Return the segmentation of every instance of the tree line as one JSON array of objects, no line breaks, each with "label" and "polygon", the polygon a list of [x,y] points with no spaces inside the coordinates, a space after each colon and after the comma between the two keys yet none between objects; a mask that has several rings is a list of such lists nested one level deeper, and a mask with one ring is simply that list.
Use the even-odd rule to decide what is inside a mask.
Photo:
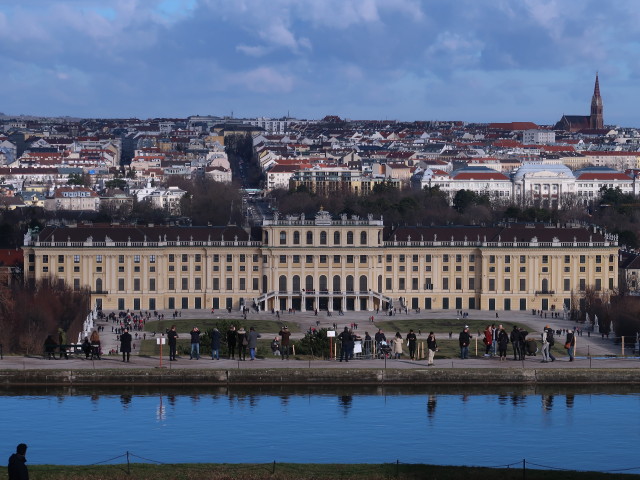
[{"label": "tree line", "polygon": [[50,335],[58,342],[59,328],[66,332],[67,342],[75,342],[82,329],[83,323],[90,309],[90,297],[89,292],[85,290],[75,291],[63,283],[45,280],[37,283],[28,283],[15,282],[10,285],[0,285],[0,329],[3,333],[2,344],[5,353],[28,354],[42,354],[45,338]]}]

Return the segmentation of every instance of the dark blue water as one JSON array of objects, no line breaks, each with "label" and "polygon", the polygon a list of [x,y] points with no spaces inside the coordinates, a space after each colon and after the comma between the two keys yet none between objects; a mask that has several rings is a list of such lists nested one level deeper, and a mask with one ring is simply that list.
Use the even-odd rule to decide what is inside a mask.
[{"label": "dark blue water", "polygon": [[[127,395],[7,395],[0,398],[3,419],[0,452],[8,457],[19,441],[29,444],[28,459],[31,464],[92,464],[122,455],[127,451],[145,459],[169,463],[198,462],[257,462],[377,463],[394,462],[491,466],[520,461],[524,458],[529,462],[564,468],[606,470],[640,466],[636,451],[640,435],[640,393],[556,394],[371,394],[303,393],[281,394],[145,394]],[[124,463],[122,457],[112,463]]]}]

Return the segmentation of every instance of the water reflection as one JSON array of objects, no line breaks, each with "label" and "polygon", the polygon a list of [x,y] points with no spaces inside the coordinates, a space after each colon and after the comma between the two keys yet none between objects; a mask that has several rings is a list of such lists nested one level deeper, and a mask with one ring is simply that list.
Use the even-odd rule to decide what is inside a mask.
[{"label": "water reflection", "polygon": [[[489,414],[494,431],[515,432],[528,440],[525,448],[527,460],[557,467],[584,469],[603,469],[613,464],[623,469],[634,457],[634,447],[640,439],[640,417],[628,414],[639,406],[640,387],[635,386],[592,391],[583,387],[526,387],[493,386],[485,390],[471,386],[456,388],[426,385],[413,388],[391,387],[358,387],[315,388],[303,387],[213,388],[183,387],[179,388],[67,389],[13,390],[0,389],[1,409],[8,418],[20,417],[22,422],[7,422],[0,440],[0,451],[13,451],[16,438],[24,439],[32,448],[35,463],[87,464],[100,462],[128,450],[142,457],[163,462],[309,462],[309,452],[314,452],[313,461],[325,463],[358,461],[368,463],[394,462],[419,463],[434,461],[444,464],[483,464],[497,452],[509,452],[505,463],[524,457],[522,448],[513,449],[513,437],[488,434],[479,443],[477,436],[460,435],[460,431],[481,426]],[[114,416],[120,418],[117,436],[100,435],[95,442],[79,442],[72,453],[56,436],[56,432],[64,431],[71,417],[79,425],[90,425],[98,432],[112,432]],[[402,435],[387,443],[383,452],[372,449],[370,442],[353,442],[345,449],[342,435],[347,431],[357,432],[358,438],[378,438],[382,429],[391,425],[398,431],[423,431],[426,435]],[[312,426],[313,435],[281,435],[283,414],[291,426]],[[589,456],[568,455],[548,438],[572,438],[571,449],[590,452]],[[246,424],[247,413],[251,413],[251,435],[238,435],[238,426]],[[225,440],[209,450],[212,431]],[[608,449],[591,449],[594,433]],[[189,432],[176,441],[176,432],[184,432],[186,424]],[[471,456],[460,457],[459,451],[473,452]],[[50,427],[42,432],[43,423]],[[100,415],[94,413],[99,405]]]},{"label": "water reflection", "polygon": [[573,408],[575,399],[574,395],[570,394],[566,395],[566,407],[569,409]]},{"label": "water reflection", "polygon": [[427,415],[430,420],[433,420],[435,413],[436,409],[437,397],[434,395],[430,395],[428,396],[427,405]]},{"label": "water reflection", "polygon": [[342,408],[344,417],[345,416],[347,416],[351,407],[352,401],[353,399],[351,395],[338,396],[339,404]]},{"label": "water reflection", "polygon": [[156,411],[156,418],[158,421],[162,421],[166,420],[166,412],[165,407],[163,403],[163,397],[161,394],[159,397],[159,403],[158,407]]},{"label": "water reflection", "polygon": [[124,394],[120,396],[120,400],[123,407],[126,408],[130,405],[133,397],[131,394]]}]

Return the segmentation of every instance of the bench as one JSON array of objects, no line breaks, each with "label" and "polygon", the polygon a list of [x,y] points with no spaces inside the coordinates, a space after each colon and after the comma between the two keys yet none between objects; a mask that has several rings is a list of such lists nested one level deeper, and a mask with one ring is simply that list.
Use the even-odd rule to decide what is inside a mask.
[{"label": "bench", "polygon": [[66,351],[67,356],[81,354],[83,353],[81,344],[65,344],[61,345],[57,345],[45,346],[43,356],[44,359],[56,359],[56,353],[58,353],[58,359],[64,358],[64,352]]}]

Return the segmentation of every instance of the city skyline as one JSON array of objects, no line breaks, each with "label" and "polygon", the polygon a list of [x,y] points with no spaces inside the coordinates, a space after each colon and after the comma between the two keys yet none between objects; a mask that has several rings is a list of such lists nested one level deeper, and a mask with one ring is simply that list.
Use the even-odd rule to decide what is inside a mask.
[{"label": "city skyline", "polygon": [[602,95],[606,106],[605,124],[637,127],[632,106],[638,97],[637,80],[639,76],[637,19],[640,15],[632,1],[621,1],[602,9],[600,2],[532,1],[443,2],[439,1],[259,1],[175,0],[141,1],[34,1],[26,5],[0,4],[2,80],[4,97],[0,110],[9,115],[97,117],[184,117],[198,114],[314,118],[335,115],[355,119],[434,120],[460,120],[470,122],[530,121],[551,126],[564,114],[588,115],[594,76],[599,71]]}]

